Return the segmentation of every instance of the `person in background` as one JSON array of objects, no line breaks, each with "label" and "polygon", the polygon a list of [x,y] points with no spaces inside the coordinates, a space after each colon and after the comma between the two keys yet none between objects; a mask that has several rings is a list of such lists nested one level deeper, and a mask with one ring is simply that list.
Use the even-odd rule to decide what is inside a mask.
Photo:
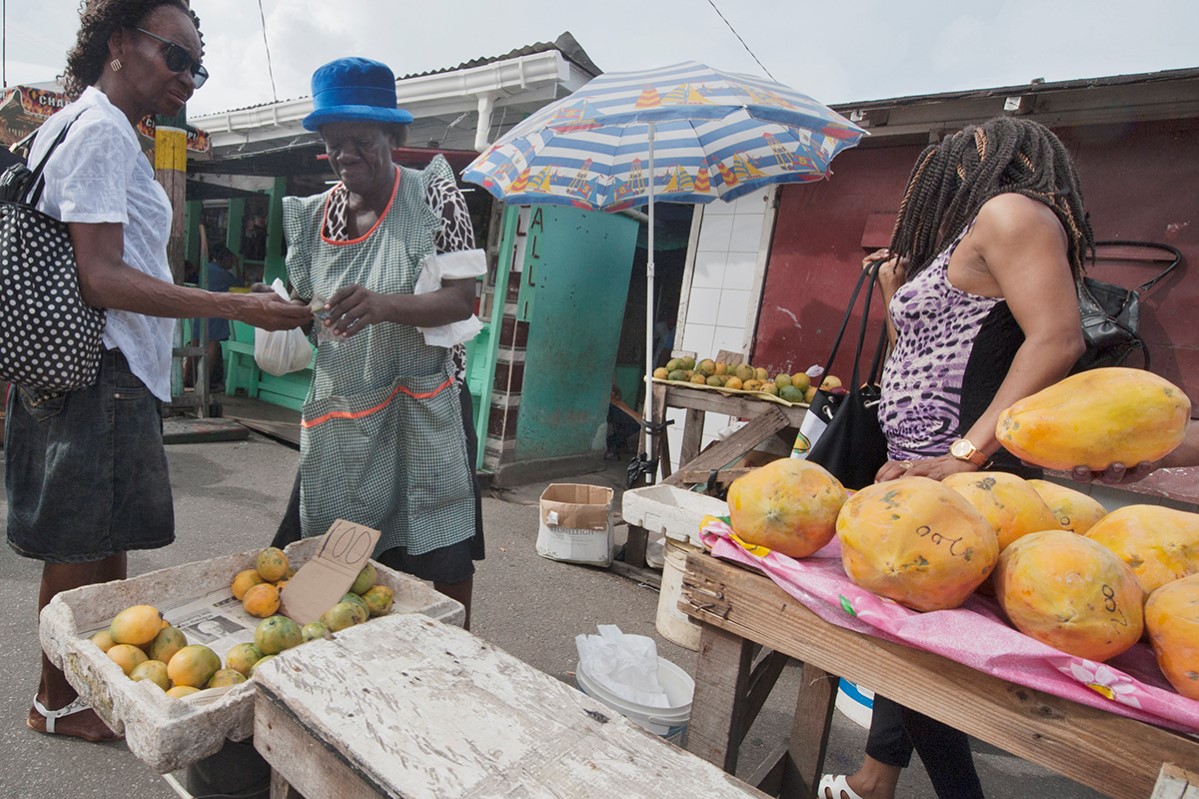
[{"label": "person in background", "polygon": [[447,162],[438,155],[423,172],[400,167],[392,161],[393,149],[402,145],[412,115],[396,107],[395,76],[385,64],[361,58],[341,58],[321,67],[312,75],[314,110],[302,124],[320,133],[338,183],[321,196],[283,199],[288,276],[299,297],[326,301],[317,313],[326,335],[319,337],[312,384],[302,412],[300,472],[291,502],[274,540],[277,547],[299,532],[305,537],[324,534],[336,518],[350,519],[383,532],[374,557],[383,564],[432,582],[436,589],[465,605],[469,627],[474,565],[483,555],[480,499],[471,448],[474,429],[464,377],[463,341],[477,333],[473,318],[475,280],[487,270],[483,252],[475,247],[468,209]]},{"label": "person in background", "polygon": [[[68,135],[48,159],[39,210],[67,224],[77,265],[81,295],[90,305],[107,309],[102,339],[105,350],[95,385],[58,394],[18,385],[8,393],[6,441],[7,541],[17,554],[43,561],[38,611],[61,591],[127,577],[127,551],[163,547],[175,540],[172,495],[162,437],[161,404],[170,400],[170,364],[175,319],[193,317],[237,318],[267,330],[294,328],[312,320],[309,308],[267,295],[219,295],[174,284],[166,255],[172,217],[171,205],[139,143],[135,125],[147,115],[175,116],[207,77],[198,19],[181,0],[90,0],[81,6],[81,25],[74,45],[67,55],[66,92],[74,100],[44,123],[30,152],[30,163],[39,163],[58,134],[70,123]],[[43,654],[40,683],[25,723],[35,731],[99,741],[117,737],[81,699],[60,671]]]},{"label": "person in background", "polygon": [[[226,246],[217,242],[210,247],[207,269],[207,290],[211,292],[227,292],[232,288],[242,285],[235,274],[239,258]],[[205,320],[207,337],[206,351],[207,375],[210,387],[216,366],[220,361],[221,353],[220,342],[228,340],[230,336],[230,321],[220,318],[210,318]],[[192,321],[192,338],[191,345],[198,347],[200,342],[198,333],[200,328],[201,320],[196,319]],[[190,379],[194,369],[194,361],[190,358],[185,365],[185,383]]]},{"label": "person in background", "polygon": [[[879,417],[890,455],[875,477],[880,482],[910,475],[941,479],[952,473],[984,469],[1010,471],[1028,477],[1039,474],[1000,448],[994,432],[999,414],[1014,402],[1064,378],[1085,349],[1074,281],[1094,243],[1073,163],[1060,141],[1046,128],[1026,118],[1002,117],[962,130],[929,147],[918,158],[902,200],[890,248],[867,256],[863,267],[883,260],[878,272],[893,349],[884,369]],[[983,796],[966,734],[876,695],[864,764],[854,775],[824,775],[817,792],[822,799],[891,799],[915,745],[940,799],[978,799]]]},{"label": "person in background", "polygon": [[613,380],[607,417],[609,431],[606,440],[606,458],[615,460],[624,457],[631,437],[638,433],[640,429],[641,414],[632,409],[623,399],[622,390]]}]

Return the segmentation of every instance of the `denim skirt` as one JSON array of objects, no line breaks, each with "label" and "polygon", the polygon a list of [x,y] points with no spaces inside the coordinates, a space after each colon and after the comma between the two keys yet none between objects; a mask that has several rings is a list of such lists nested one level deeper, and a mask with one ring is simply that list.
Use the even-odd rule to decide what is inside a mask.
[{"label": "denim skirt", "polygon": [[167,462],[162,441],[161,403],[131,370],[119,349],[105,352],[96,384],[73,392],[49,393],[13,384],[9,390],[5,436],[6,482],[8,500],[7,537],[12,549],[23,556],[54,563],[79,563],[99,560],[124,551],[163,547],[174,541],[174,516]]}]

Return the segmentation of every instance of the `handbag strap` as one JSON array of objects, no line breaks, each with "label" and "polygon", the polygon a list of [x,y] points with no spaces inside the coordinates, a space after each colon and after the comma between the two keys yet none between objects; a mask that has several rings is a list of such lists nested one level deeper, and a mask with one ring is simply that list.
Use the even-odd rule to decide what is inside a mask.
[{"label": "handbag strap", "polygon": [[43,172],[50,158],[59,145],[64,141],[70,128],[83,112],[79,113],[66,124],[54,140],[43,157],[30,173],[28,188],[25,204],[35,208],[39,201],[45,187]]},{"label": "handbag strap", "polygon": [[[877,277],[877,272],[884,261],[875,261],[862,270],[849,299],[846,313],[841,323],[823,371],[822,376],[829,374],[856,305],[863,286],[867,288],[855,351],[854,362],[850,386],[856,388],[860,381],[859,365],[866,335],[872,298]],[[869,378],[872,382],[876,381],[881,368],[886,332],[884,324],[883,335],[872,361]]]},{"label": "handbag strap", "polygon": [[1180,265],[1183,257],[1181,251],[1170,245],[1156,242],[1136,241],[1105,240],[1094,242],[1094,247],[1109,246],[1122,246],[1154,249],[1163,251],[1172,255],[1172,262],[1154,277],[1131,290],[1139,294],[1150,289]]}]

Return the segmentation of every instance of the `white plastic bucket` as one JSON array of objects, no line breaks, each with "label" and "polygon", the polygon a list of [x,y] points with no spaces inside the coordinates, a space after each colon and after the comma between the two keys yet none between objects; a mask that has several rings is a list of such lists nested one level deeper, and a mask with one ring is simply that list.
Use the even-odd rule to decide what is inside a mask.
[{"label": "white plastic bucket", "polygon": [[669,707],[654,707],[640,704],[618,696],[591,679],[580,663],[576,665],[576,685],[584,693],[616,711],[644,729],[680,747],[684,746],[694,690],[694,681],[684,670],[664,658],[658,657],[658,678],[668,698]]},{"label": "white plastic bucket", "polygon": [[686,558],[688,553],[698,551],[695,546],[675,540],[669,536],[665,539],[664,554],[664,561],[655,622],[656,629],[666,639],[678,645],[694,651],[698,651],[701,632],[701,625],[678,608],[678,603],[681,597]]},{"label": "white plastic bucket", "polygon": [[874,693],[844,679],[840,679],[835,702],[835,708],[863,728],[869,729],[871,724]]}]

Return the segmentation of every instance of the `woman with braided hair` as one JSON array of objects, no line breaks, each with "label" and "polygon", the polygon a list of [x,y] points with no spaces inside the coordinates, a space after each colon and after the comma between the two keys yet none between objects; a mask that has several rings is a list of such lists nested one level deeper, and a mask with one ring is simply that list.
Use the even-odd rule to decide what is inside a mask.
[{"label": "woman with braided hair", "polygon": [[[1010,471],[1029,477],[1038,475],[1000,447],[994,433],[1001,410],[1066,376],[1085,349],[1074,281],[1094,244],[1072,160],[1060,141],[1044,126],[1026,119],[1005,117],[968,127],[927,148],[917,160],[901,203],[890,248],[867,255],[863,266],[881,261],[878,280],[887,308],[892,351],[883,372],[879,421],[888,443],[889,459],[877,472],[877,482],[911,475],[942,479],[951,473],[984,469]],[[915,746],[941,799],[970,799],[983,796],[965,734],[876,696],[864,764],[854,775],[825,775],[818,788],[821,799],[891,799]]]},{"label": "woman with braided hair", "polygon": [[[87,304],[106,309],[100,370],[95,384],[71,392],[48,392],[18,384],[9,392],[5,441],[8,543],[19,555],[43,561],[38,611],[61,591],[126,577],[128,551],[163,547],[175,540],[172,496],[162,439],[161,404],[170,400],[171,349],[175,318],[234,318],[264,329],[288,329],[312,320],[308,306],[265,294],[218,294],[175,285],[166,255],[172,216],[170,203],[139,143],[135,125],[147,115],[176,115],[206,78],[198,20],[181,0],[89,0],[81,4],[81,28],[67,59],[66,90],[74,101],[46,121],[32,146],[30,164],[44,163],[45,188],[37,209],[67,224],[77,266],[80,292]],[[41,680],[26,722],[35,731],[100,741],[117,737],[77,695],[60,671],[43,656]]]}]

